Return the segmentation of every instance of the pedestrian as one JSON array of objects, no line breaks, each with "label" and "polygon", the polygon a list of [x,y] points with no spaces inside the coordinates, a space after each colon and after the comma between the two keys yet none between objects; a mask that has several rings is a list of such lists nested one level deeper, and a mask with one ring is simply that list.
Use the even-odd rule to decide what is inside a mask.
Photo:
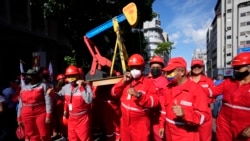
[{"label": "pedestrian", "polygon": [[92,141],[92,137],[91,132],[92,134],[91,125],[92,124],[91,117],[91,104],[93,99],[93,95],[92,90],[89,84],[85,83],[83,79],[78,79],[81,77],[79,71],[77,67],[73,65],[69,65],[66,69],[65,74],[67,81],[67,82],[58,93],[60,96],[64,96],[65,103],[64,108],[64,117],[68,119],[68,137],[69,141],[74,141],[78,140],[85,141]]},{"label": "pedestrian", "polygon": [[32,69],[29,69],[25,74],[24,72],[25,80],[25,85],[21,87],[18,109],[17,118],[19,127],[20,126],[24,126],[25,131],[26,139],[29,139],[29,141],[49,141],[51,140],[50,135],[50,125],[52,113],[52,103],[50,95],[47,92],[48,89],[46,84],[42,82],[41,81],[36,71]]},{"label": "pedestrian", "polygon": [[[205,64],[204,66],[203,60],[199,59],[193,59],[191,63],[191,71],[189,77],[189,79],[196,83],[197,83],[204,89],[212,89],[210,88],[214,86],[213,80],[205,75],[204,72],[205,69],[204,68]],[[212,137],[212,110],[210,107],[211,104],[212,106],[213,100],[209,95],[212,93],[209,91],[204,90],[206,91],[204,92],[209,92],[211,93],[207,93],[205,98],[206,99],[202,100],[207,102],[207,106],[210,108],[208,117],[206,117],[204,122],[199,128],[200,137],[200,141],[211,141]]]},{"label": "pedestrian", "polygon": [[6,125],[5,121],[5,117],[6,117],[4,112],[6,105],[5,101],[4,96],[3,97],[1,93],[0,96],[0,140],[2,141],[6,140],[7,133],[6,132],[5,127],[6,129],[5,125]]},{"label": "pedestrian", "polygon": [[[153,82],[155,85],[157,89],[157,93],[159,101],[163,101],[164,99],[164,95],[163,97],[164,92],[164,88],[165,90],[168,83],[169,83],[167,79],[164,75],[162,70],[165,65],[164,66],[164,61],[162,57],[160,56],[153,56],[150,60],[150,72],[151,76],[150,78]],[[152,126],[151,127],[152,129],[151,134],[151,141],[165,141],[164,136],[160,136],[159,131],[160,128],[164,127],[164,123],[166,122],[159,123],[159,118],[161,113],[163,114],[166,112],[162,112],[161,106],[159,104],[158,106],[152,109],[150,114],[151,122]]]},{"label": "pedestrian", "polygon": [[[213,104],[213,107],[212,112],[213,118],[217,118],[217,117],[222,105],[223,94],[219,94],[221,95],[216,96],[216,98]],[[223,82],[224,78],[223,74],[219,74],[217,77],[217,78],[214,83],[215,87],[216,86]]]},{"label": "pedestrian", "polygon": [[234,57],[231,64],[233,68],[234,72],[234,79],[229,78],[224,80],[222,83],[212,89],[213,95],[215,97],[218,95],[223,94],[223,100],[222,98],[223,103],[219,114],[216,121],[216,137],[218,141],[250,141],[250,84],[250,52],[242,52]]},{"label": "pedestrian", "polygon": [[4,120],[3,125],[5,125],[5,130],[7,133],[7,138],[11,140],[17,140],[15,133],[17,127],[17,120],[16,122],[17,113],[16,111],[17,101],[14,101],[13,98],[15,97],[16,93],[19,93],[19,89],[20,81],[17,79],[10,81],[8,86],[2,90],[2,93],[5,99],[5,103],[6,105],[4,113],[5,117]]},{"label": "pedestrian", "polygon": [[200,85],[194,82],[187,77],[188,73],[186,68],[187,64],[183,57],[175,57],[170,59],[167,65],[163,70],[167,73],[167,77],[170,82],[167,86],[166,91],[164,95],[164,101],[162,109],[167,113],[159,119],[166,121],[165,129],[163,128],[160,129],[160,135],[165,133],[167,141],[200,141],[198,128],[203,124],[206,119],[205,118],[209,114],[208,109],[205,93]]},{"label": "pedestrian", "polygon": [[51,96],[53,101],[53,113],[52,128],[53,133],[52,135],[52,139],[56,139],[60,137],[61,138],[67,138],[67,125],[64,125],[63,122],[64,103],[64,97],[57,94],[62,88],[65,84],[65,75],[63,74],[58,74],[56,78],[56,83],[54,88],[54,92],[50,94],[52,95]]},{"label": "pedestrian", "polygon": [[120,99],[115,97],[112,97],[111,92],[113,85],[107,85],[103,86],[97,86],[95,93],[96,97],[95,100],[99,99],[99,102],[93,103],[97,105],[92,105],[95,107],[93,112],[97,112],[92,115],[96,116],[96,120],[98,117],[101,121],[100,122],[101,124],[100,128],[103,128],[106,136],[106,141],[120,141],[120,120],[121,114],[120,103]]},{"label": "pedestrian", "polygon": [[122,113],[120,121],[120,136],[122,141],[150,141],[150,110],[155,107],[159,104],[158,100],[158,96],[156,94],[156,88],[152,81],[144,76],[142,73],[145,65],[144,58],[139,54],[134,54],[128,58],[128,67],[130,68],[130,72],[126,72],[123,77],[122,80],[114,85],[111,92],[112,96],[120,98],[121,104],[121,113]]}]

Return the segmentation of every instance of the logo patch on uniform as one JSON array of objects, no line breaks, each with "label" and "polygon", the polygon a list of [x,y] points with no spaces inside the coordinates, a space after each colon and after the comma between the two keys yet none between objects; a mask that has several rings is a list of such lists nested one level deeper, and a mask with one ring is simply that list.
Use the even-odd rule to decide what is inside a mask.
[{"label": "logo patch on uniform", "polygon": [[206,88],[207,86],[208,88],[208,84],[203,84],[202,87]]},{"label": "logo patch on uniform", "polygon": [[183,100],[181,100],[180,104],[183,105],[188,106],[192,106],[192,102],[187,101]]}]

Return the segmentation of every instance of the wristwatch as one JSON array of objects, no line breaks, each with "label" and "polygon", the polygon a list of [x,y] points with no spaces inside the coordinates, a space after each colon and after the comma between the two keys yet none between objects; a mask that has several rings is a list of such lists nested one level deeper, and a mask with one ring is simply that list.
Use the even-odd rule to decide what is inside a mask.
[{"label": "wristwatch", "polygon": [[138,92],[137,98],[140,98],[142,96],[142,92]]}]

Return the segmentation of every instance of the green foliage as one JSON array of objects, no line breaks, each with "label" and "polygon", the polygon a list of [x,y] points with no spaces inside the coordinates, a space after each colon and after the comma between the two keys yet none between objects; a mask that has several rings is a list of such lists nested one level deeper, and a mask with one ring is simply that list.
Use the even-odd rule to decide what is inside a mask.
[{"label": "green foliage", "polygon": [[[82,39],[83,36],[89,31],[93,29],[116,16],[120,15],[122,12],[122,8],[129,3],[132,2],[136,3],[138,14],[138,24],[135,28],[141,29],[143,26],[143,22],[146,21],[151,20],[153,16],[152,5],[155,0],[133,0],[117,1],[113,0],[109,1],[101,0],[59,0],[31,0],[32,5],[36,5],[36,7],[40,7],[43,12],[43,17],[47,19],[52,19],[58,21],[58,30],[60,30],[60,33],[64,33],[69,37],[72,47],[75,52],[71,55],[64,57],[64,61],[68,64],[72,64],[84,65],[84,67],[90,66],[93,59]],[[147,56],[144,51],[145,46],[143,33],[135,33],[131,32],[131,26],[125,21],[119,24],[124,34],[122,35],[125,41],[125,45],[129,55],[135,53],[139,53],[144,55],[142,56]],[[114,48],[115,44],[116,36],[112,28],[108,30],[91,39],[96,45],[101,55],[111,60],[112,56],[108,52]],[[85,60],[82,62],[80,61]]]},{"label": "green foliage", "polygon": [[75,50],[72,50],[71,54],[72,52],[72,56],[66,56],[65,55],[64,60],[67,64],[68,65],[77,65],[76,60],[76,54]]},{"label": "green foliage", "polygon": [[174,43],[172,42],[162,42],[164,43],[159,43],[157,46],[157,47],[154,52],[154,54],[159,55],[161,55],[165,52],[167,52],[167,54],[170,54],[172,49],[175,49],[173,46]]}]

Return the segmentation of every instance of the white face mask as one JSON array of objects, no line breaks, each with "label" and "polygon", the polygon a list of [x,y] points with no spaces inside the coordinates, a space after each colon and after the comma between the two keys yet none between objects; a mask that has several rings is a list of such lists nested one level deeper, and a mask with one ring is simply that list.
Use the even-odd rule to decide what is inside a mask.
[{"label": "white face mask", "polygon": [[139,78],[141,75],[141,70],[134,69],[130,71],[131,74],[134,79]]}]

